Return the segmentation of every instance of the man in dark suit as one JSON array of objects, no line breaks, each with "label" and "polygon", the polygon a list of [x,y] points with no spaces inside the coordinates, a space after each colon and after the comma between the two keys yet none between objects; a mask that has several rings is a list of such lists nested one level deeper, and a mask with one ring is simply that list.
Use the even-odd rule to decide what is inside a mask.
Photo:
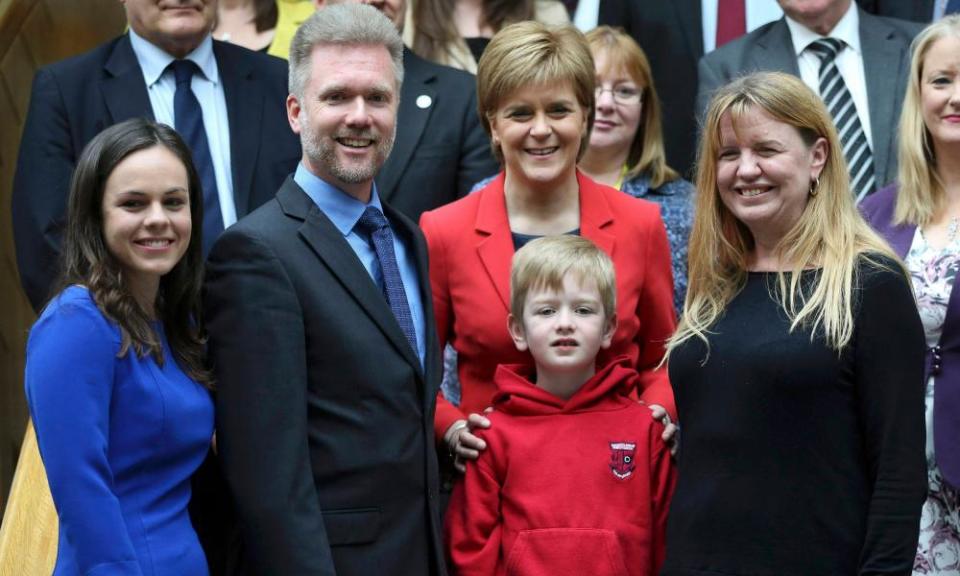
[{"label": "man in dark suit", "polygon": [[923,28],[919,24],[895,19],[873,16],[860,9],[850,0],[832,0],[816,3],[807,3],[800,0],[778,0],[785,13],[784,18],[759,28],[703,57],[699,65],[698,110],[704,111],[713,93],[717,88],[736,77],[758,70],[779,70],[799,76],[819,94],[819,67],[821,61],[813,49],[816,41],[824,37],[839,38],[843,48],[834,61],[849,91],[862,129],[867,136],[873,165],[874,189],[896,179],[896,135],[909,67],[909,48],[911,40]]},{"label": "man in dark suit", "polygon": [[197,69],[188,85],[198,100],[213,170],[210,175],[220,192],[210,198],[221,214],[221,229],[269,199],[300,157],[299,143],[285,122],[286,66],[281,60],[210,39],[210,31],[216,8],[216,0],[124,0],[130,32],[86,53],[41,69],[35,77],[14,180],[12,207],[17,260],[23,287],[35,310],[39,310],[48,298],[56,272],[70,179],[77,157],[90,139],[107,126],[134,117],[145,116],[175,126],[176,72],[167,66],[174,60],[190,60]]},{"label": "man in dark suit", "polygon": [[393,140],[402,74],[402,40],[390,21],[370,6],[343,4],[320,9],[300,27],[291,45],[291,94],[286,101],[290,125],[301,137],[303,156],[295,174],[281,186],[274,199],[223,233],[208,258],[205,310],[209,335],[209,354],[217,383],[217,442],[224,473],[236,507],[242,539],[241,567],[251,574],[352,575],[444,575],[437,496],[438,472],[432,425],[441,364],[430,295],[425,241],[416,225],[382,200],[373,178],[389,154]]},{"label": "man in dark suit", "polygon": [[[403,56],[405,76],[401,91],[397,134],[392,153],[375,179],[381,197],[412,220],[418,223],[421,214],[465,196],[475,184],[499,171],[499,166],[492,156],[489,138],[483,129],[477,113],[476,88],[475,78],[471,74],[425,60],[405,47]],[[388,17],[402,33],[407,0],[313,0],[318,8],[326,4],[349,1],[372,5]]]}]

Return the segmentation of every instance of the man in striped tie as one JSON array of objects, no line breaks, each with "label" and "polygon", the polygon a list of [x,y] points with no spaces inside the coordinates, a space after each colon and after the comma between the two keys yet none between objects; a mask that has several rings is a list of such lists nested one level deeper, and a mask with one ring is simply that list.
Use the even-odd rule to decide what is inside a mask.
[{"label": "man in striped tie", "polygon": [[858,8],[852,0],[777,0],[785,16],[702,57],[699,66],[698,109],[704,110],[715,89],[735,77],[758,70],[779,70],[797,75],[822,97],[836,124],[850,172],[852,191],[861,199],[883,185],[896,179],[896,134],[909,65],[909,44],[923,26],[914,23],[871,15]]}]

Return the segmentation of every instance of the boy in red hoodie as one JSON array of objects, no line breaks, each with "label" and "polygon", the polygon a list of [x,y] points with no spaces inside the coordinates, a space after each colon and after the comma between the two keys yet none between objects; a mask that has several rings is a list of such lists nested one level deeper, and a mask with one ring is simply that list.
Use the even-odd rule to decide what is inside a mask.
[{"label": "boy in red hoodie", "polygon": [[647,407],[627,397],[638,378],[625,356],[596,371],[595,360],[599,349],[609,346],[616,327],[614,266],[608,256],[585,238],[567,235],[534,239],[515,254],[511,276],[511,310],[508,327],[518,349],[531,351],[536,371],[501,364],[496,371],[491,428],[478,431],[488,446],[476,462],[468,463],[464,481],[455,486],[447,513],[445,531],[451,573],[456,576],[614,576],[656,576],[663,558],[667,510],[675,479],[669,450],[661,438],[663,427],[652,419]]}]

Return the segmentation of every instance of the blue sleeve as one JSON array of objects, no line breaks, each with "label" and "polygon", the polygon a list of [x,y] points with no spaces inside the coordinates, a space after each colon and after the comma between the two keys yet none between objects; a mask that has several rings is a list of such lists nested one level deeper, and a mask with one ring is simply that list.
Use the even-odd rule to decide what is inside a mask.
[{"label": "blue sleeve", "polygon": [[110,414],[115,375],[116,354],[119,348],[119,336],[91,301],[59,301],[55,298],[51,304],[54,308],[43,315],[31,331],[27,349],[25,384],[27,397],[52,495],[59,516],[61,532],[76,554],[76,564],[83,575],[140,575],[141,571],[118,499],[113,490],[114,479],[109,460]]}]

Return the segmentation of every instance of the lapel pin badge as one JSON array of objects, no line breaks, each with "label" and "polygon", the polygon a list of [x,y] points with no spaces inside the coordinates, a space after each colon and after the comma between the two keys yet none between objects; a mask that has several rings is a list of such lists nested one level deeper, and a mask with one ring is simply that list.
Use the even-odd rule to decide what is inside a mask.
[{"label": "lapel pin badge", "polygon": [[417,107],[421,109],[426,109],[430,107],[432,103],[432,99],[429,95],[423,94],[417,97],[416,102]]}]

